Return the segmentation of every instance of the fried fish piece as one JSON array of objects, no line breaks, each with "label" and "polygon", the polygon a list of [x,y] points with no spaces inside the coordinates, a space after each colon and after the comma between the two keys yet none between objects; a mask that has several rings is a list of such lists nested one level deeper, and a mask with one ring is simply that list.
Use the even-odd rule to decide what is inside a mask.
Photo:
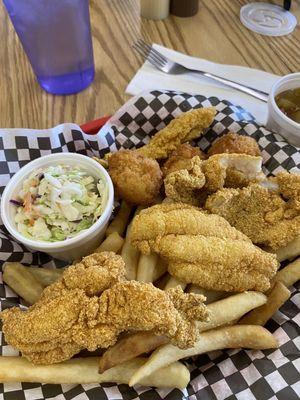
[{"label": "fried fish piece", "polygon": [[253,245],[249,238],[230,225],[225,219],[215,215],[210,215],[195,207],[180,203],[162,204],[154,206],[142,211],[133,221],[131,231],[131,243],[146,255],[153,251],[168,261],[168,272],[175,277],[187,283],[193,283],[207,289],[233,292],[249,290],[265,291],[270,288],[270,281],[277,271],[278,263],[274,254],[268,253]]},{"label": "fried fish piece", "polygon": [[180,170],[173,171],[166,176],[164,180],[164,184],[166,197],[171,199],[176,202],[181,202],[197,206],[200,201],[200,195],[199,190],[204,187],[206,182],[206,178],[202,170],[202,163],[199,157],[196,156],[189,160],[185,160],[185,168]]},{"label": "fried fish piece", "polygon": [[158,132],[151,138],[149,143],[137,150],[138,153],[154,159],[164,159],[169,157],[181,144],[197,138],[202,135],[203,131],[211,125],[216,114],[216,109],[212,106],[207,108],[201,108],[192,110],[181,114],[174,119],[164,128]]},{"label": "fried fish piece", "polygon": [[185,160],[185,165],[184,169],[174,171],[169,173],[164,180],[164,184],[166,196],[176,202],[182,202],[197,206],[204,204],[207,196],[224,187],[243,187],[253,182],[265,180],[266,178],[262,171],[262,157],[255,157],[243,154],[218,154],[210,157],[208,160],[201,160],[197,155],[189,160]]},{"label": "fried fish piece", "polygon": [[254,243],[272,250],[275,250],[286,245],[300,235],[300,175],[284,172],[282,172],[272,179],[268,181],[262,186],[258,184],[254,184],[242,189],[223,189],[210,196],[206,201],[205,208],[210,212],[222,216],[232,225],[248,236]]},{"label": "fried fish piece", "polygon": [[197,147],[194,147],[187,143],[181,145],[174,151],[163,165],[161,169],[164,179],[168,174],[179,170],[186,169],[187,166],[189,166],[189,161],[197,155],[201,160],[205,160],[207,158],[206,154]]},{"label": "fried fish piece", "polygon": [[208,193],[212,193],[224,187],[243,187],[248,185],[252,182],[257,182],[265,180],[266,178],[262,171],[262,157],[256,157],[244,154],[217,154],[210,157],[205,161],[203,163],[203,171],[206,177],[206,183],[205,188]]},{"label": "fried fish piece", "polygon": [[190,347],[196,342],[199,333],[196,327],[196,320],[207,320],[208,313],[203,302],[205,298],[201,295],[185,294],[180,287],[164,291],[157,288],[151,284],[133,281],[125,281],[125,266],[121,257],[111,252],[104,252],[90,255],[84,258],[81,262],[70,267],[66,270],[59,281],[47,287],[40,300],[26,311],[16,307],[3,311],[0,316],[3,322],[3,331],[7,342],[22,352],[23,356],[32,362],[38,364],[50,364],[69,359],[83,349],[93,351],[99,348],[106,348],[112,345],[117,341],[119,334],[125,331],[150,331],[154,334],[167,336],[173,344],[182,348]]},{"label": "fried fish piece", "polygon": [[214,141],[212,145],[208,151],[209,156],[217,154],[228,153],[243,154],[247,154],[251,156],[261,156],[261,153],[258,144],[255,139],[251,137],[238,134],[233,132],[229,132]]}]

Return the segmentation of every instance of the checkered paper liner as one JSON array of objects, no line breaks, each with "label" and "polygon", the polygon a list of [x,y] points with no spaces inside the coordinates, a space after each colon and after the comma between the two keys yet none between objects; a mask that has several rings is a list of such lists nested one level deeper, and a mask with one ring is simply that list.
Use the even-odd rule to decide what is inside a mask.
[{"label": "checkered paper liner", "polygon": [[[76,124],[63,124],[52,129],[38,131],[15,129],[0,130],[0,189],[1,193],[12,175],[29,161],[47,154],[59,152],[74,152],[92,156],[103,156],[106,152],[124,148],[140,147],[146,143],[151,135],[165,126],[176,116],[193,108],[215,106],[218,112],[212,126],[207,133],[194,143],[205,151],[217,137],[229,131],[251,136],[257,140],[261,149],[266,173],[275,174],[280,170],[298,171],[300,166],[300,151],[283,140],[281,136],[272,133],[257,124],[249,113],[240,107],[214,97],[195,96],[181,93],[154,91],[132,99],[121,108],[95,136],[84,134]],[[292,296],[267,324],[267,328],[273,333],[280,343],[280,348],[276,350],[260,351],[238,350],[216,351],[184,361],[191,372],[191,382],[184,391],[139,387],[130,388],[126,385],[107,384],[77,385],[56,385],[29,383],[0,384],[0,400],[19,400],[55,399],[64,400],[79,399],[141,400],[214,399],[262,400],[273,399],[291,400],[300,398],[300,345],[299,326],[300,284],[291,288]],[[45,267],[63,266],[62,262],[55,260],[44,254],[30,251],[11,237],[4,227],[0,224],[0,259],[2,263],[6,261],[16,261],[31,265]],[[23,303],[9,287],[0,283],[0,301],[2,309]],[[18,354],[13,348],[7,345],[2,334],[1,339],[0,355],[9,356]]]}]

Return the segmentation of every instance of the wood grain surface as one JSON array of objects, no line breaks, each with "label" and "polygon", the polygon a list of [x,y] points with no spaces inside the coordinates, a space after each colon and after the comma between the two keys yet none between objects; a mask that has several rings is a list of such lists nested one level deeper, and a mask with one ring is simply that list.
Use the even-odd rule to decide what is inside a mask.
[{"label": "wood grain surface", "polygon": [[[66,96],[53,96],[45,92],[39,87],[16,34],[2,3],[0,5],[0,34],[2,39],[0,45],[0,127],[48,128],[63,122],[74,122],[80,124],[90,120],[114,113],[129,97],[125,92],[125,87],[143,62],[131,49],[131,45],[137,38],[142,37],[149,42],[156,42],[185,53],[221,63],[235,64],[258,68],[281,75],[299,71],[300,61],[300,31],[299,24],[293,34],[283,37],[267,37],[256,34],[243,27],[239,19],[240,7],[249,2],[242,0],[200,0],[199,13],[194,17],[185,19],[172,16],[165,20],[157,22],[142,20],[139,15],[139,0],[90,0],[90,7],[96,70],[96,78],[92,85],[84,91],[76,95]],[[292,11],[300,21],[300,0],[293,0]],[[278,0],[275,4],[283,4]]]}]

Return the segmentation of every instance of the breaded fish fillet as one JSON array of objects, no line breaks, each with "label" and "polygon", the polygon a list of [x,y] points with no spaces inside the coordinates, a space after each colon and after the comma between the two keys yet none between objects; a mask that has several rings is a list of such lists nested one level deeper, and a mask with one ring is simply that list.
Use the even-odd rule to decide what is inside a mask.
[{"label": "breaded fish fillet", "polygon": [[206,154],[197,147],[194,147],[187,143],[184,143],[177,148],[174,152],[172,152],[170,156],[163,165],[161,169],[164,177],[165,177],[172,172],[184,169],[189,165],[189,160],[196,156],[198,156],[201,160],[205,160],[207,158]]},{"label": "breaded fish fillet", "polygon": [[164,159],[170,156],[172,152],[178,148],[181,144],[197,138],[202,134],[204,129],[208,128],[212,123],[217,112],[213,106],[208,108],[201,108],[186,112],[181,114],[170,122],[167,126],[158,132],[151,138],[149,143],[137,150],[137,152],[150,158],[159,159]]},{"label": "breaded fish fillet", "polygon": [[183,169],[172,171],[164,178],[164,184],[166,196],[176,202],[182,202],[198,206],[204,203],[203,199],[205,200],[208,195],[224,187],[242,187],[246,186],[252,182],[257,182],[267,179],[262,170],[262,157],[255,157],[243,154],[217,154],[206,160],[202,160],[197,156],[185,161]]},{"label": "breaded fish fillet", "polygon": [[220,215],[224,218],[232,225],[248,236],[253,242],[262,246],[275,250],[286,245],[300,235],[300,175],[281,172],[276,177],[264,183],[264,186],[254,184],[242,189],[223,189],[210,196],[206,201],[205,208],[211,213]]},{"label": "breaded fish fillet", "polygon": [[61,279],[47,288],[38,302],[25,311],[15,307],[2,311],[3,330],[7,342],[19,350],[29,360],[37,364],[50,364],[60,362],[68,359],[84,349],[91,351],[101,348],[106,348],[112,345],[117,341],[119,334],[125,331],[150,331],[154,334],[163,335],[169,338],[172,343],[182,348],[190,347],[195,343],[198,337],[198,332],[196,328],[196,320],[207,320],[208,314],[203,302],[205,298],[201,295],[185,294],[180,287],[163,291],[148,283],[124,280],[125,270],[124,263],[121,257],[110,252],[102,252],[85,257],[81,262],[70,267],[64,272]]},{"label": "breaded fish fillet", "polygon": [[185,161],[185,165],[184,169],[179,170],[175,170],[168,174],[164,180],[164,185],[166,197],[171,199],[175,202],[181,202],[197,206],[200,202],[200,189],[203,188],[206,182],[206,178],[202,170],[202,162],[198,156],[196,156],[191,159]]},{"label": "breaded fish fillet", "polygon": [[229,132],[215,140],[212,145],[208,151],[209,156],[216,154],[230,153],[241,154],[247,154],[253,156],[261,156],[261,153],[258,144],[255,139],[251,137],[238,134],[233,132]]},{"label": "breaded fish fillet", "polygon": [[180,203],[157,205],[144,210],[133,220],[130,237],[132,244],[146,255],[153,251],[168,261],[168,271],[177,278],[187,283],[193,283],[208,289],[226,291],[239,291],[250,290],[267,291],[270,286],[270,281],[277,271],[278,263],[275,255],[265,252],[252,244],[249,238],[230,225],[225,219],[215,215],[210,215],[195,207]]}]

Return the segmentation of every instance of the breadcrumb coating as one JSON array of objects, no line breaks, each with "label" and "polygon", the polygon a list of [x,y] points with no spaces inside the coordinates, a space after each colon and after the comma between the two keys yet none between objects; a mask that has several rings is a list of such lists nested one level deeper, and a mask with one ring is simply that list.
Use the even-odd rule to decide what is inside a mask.
[{"label": "breadcrumb coating", "polygon": [[118,195],[127,202],[136,205],[149,205],[154,203],[158,196],[162,182],[162,173],[157,161],[131,150],[122,150],[111,154],[108,160],[109,173],[111,177]]},{"label": "breadcrumb coating", "polygon": [[244,136],[233,132],[230,132],[215,140],[212,145],[208,151],[209,156],[216,154],[228,153],[243,154],[247,154],[251,156],[261,156],[261,153],[258,144],[255,139],[248,136]]},{"label": "breadcrumb coating", "polygon": [[275,255],[265,252],[252,244],[249,238],[230,225],[225,219],[215,215],[209,214],[195,207],[180,203],[157,205],[144,210],[133,220],[130,237],[132,244],[145,254],[155,252],[168,261],[168,270],[170,274],[187,283],[193,283],[207,289],[226,291],[241,291],[250,290],[267,291],[270,286],[270,281],[277,271],[278,263]]},{"label": "breadcrumb coating", "polygon": [[82,350],[94,351],[98,348],[106,348],[112,345],[117,341],[119,334],[125,331],[150,331],[155,334],[166,335],[174,345],[184,348],[191,347],[198,338],[198,332],[196,328],[196,320],[207,320],[208,314],[203,302],[205,298],[201,295],[185,294],[180,287],[163,291],[148,283],[124,280],[125,270],[124,262],[121,257],[110,252],[105,252],[90,255],[64,272],[60,280],[47,288],[38,302],[25,311],[15,307],[5,310],[0,314],[3,324],[3,330],[7,342],[19,350],[30,361],[37,364],[49,364],[61,362],[70,358]]},{"label": "breadcrumb coating", "polygon": [[203,163],[203,171],[206,177],[206,183],[205,187],[208,193],[212,193],[224,187],[242,187],[246,186],[250,183],[267,179],[262,172],[262,158],[251,156],[244,154],[218,154],[210,157],[205,161]]},{"label": "breadcrumb coating", "polygon": [[197,156],[185,161],[184,169],[174,171],[168,174],[164,180],[164,184],[166,196],[176,202],[182,202],[197,206],[203,205],[208,195],[224,187],[243,187],[253,182],[265,180],[266,176],[262,172],[262,157],[255,157],[243,154],[219,154],[212,156],[206,160],[202,160]]},{"label": "breadcrumb coating", "polygon": [[169,173],[164,180],[164,184],[166,197],[171,199],[176,202],[181,202],[197,206],[200,200],[199,191],[205,184],[206,180],[204,173],[202,171],[202,163],[199,157],[196,156],[189,160],[185,160],[185,169],[177,170]]},{"label": "breadcrumb coating", "polygon": [[300,175],[298,174],[293,173],[289,173],[285,171],[278,173],[275,178],[271,179],[274,182],[279,186],[279,192],[282,196],[283,198],[291,200],[299,201],[300,199]]},{"label": "breadcrumb coating", "polygon": [[201,108],[192,110],[181,114],[170,122],[167,126],[158,132],[151,138],[149,143],[137,150],[139,153],[151,158],[158,159],[167,159],[181,144],[197,138],[203,133],[204,129],[208,128],[212,123],[216,114],[216,110],[213,106],[208,108]]},{"label": "breadcrumb coating", "polygon": [[207,158],[206,154],[196,147],[191,146],[190,144],[185,143],[181,145],[174,151],[163,165],[161,169],[164,179],[169,173],[184,169],[186,169],[189,164],[189,160],[197,156],[202,160]]},{"label": "breadcrumb coating", "polygon": [[270,190],[266,187],[257,184],[253,184],[243,189],[223,189],[212,195],[206,201],[205,207],[209,212],[222,216],[232,225],[248,236],[253,242],[261,246],[275,250],[286,245],[300,235],[300,175],[283,172],[270,180],[275,189]]}]

